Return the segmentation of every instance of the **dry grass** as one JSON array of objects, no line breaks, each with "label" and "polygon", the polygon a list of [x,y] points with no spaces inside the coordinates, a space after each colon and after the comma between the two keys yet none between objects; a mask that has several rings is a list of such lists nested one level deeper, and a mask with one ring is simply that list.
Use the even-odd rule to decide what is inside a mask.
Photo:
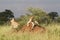
[{"label": "dry grass", "polygon": [[58,24],[51,24],[47,26],[46,27],[46,28],[48,31],[44,33],[30,33],[26,32],[22,33],[23,32],[14,33],[10,34],[10,29],[11,31],[10,26],[0,26],[0,40],[60,40],[60,25]]}]

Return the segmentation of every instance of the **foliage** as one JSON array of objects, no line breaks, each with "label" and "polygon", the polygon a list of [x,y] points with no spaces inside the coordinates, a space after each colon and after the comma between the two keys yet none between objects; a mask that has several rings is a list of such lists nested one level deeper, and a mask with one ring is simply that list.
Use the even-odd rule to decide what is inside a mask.
[{"label": "foliage", "polygon": [[[27,10],[30,12],[29,14],[24,15],[20,16],[20,18],[17,19],[17,21],[19,21],[22,28],[22,26],[25,25],[27,22],[29,20],[30,16],[35,16],[34,20],[37,20],[40,23],[42,24],[42,26],[46,28],[47,31],[45,33],[36,33],[36,34],[35,33],[27,33],[26,31],[25,33],[19,32],[18,33],[12,33],[12,34],[10,33],[11,32],[10,26],[7,25],[3,25],[2,28],[0,24],[0,40],[60,40],[60,23],[57,22],[60,22],[60,17],[57,17],[57,14],[54,13],[52,13],[51,14],[49,13],[48,15],[47,13],[38,8],[31,8]],[[13,14],[11,14],[12,12],[6,10],[6,11],[3,12],[0,12],[2,14],[0,15],[1,17],[4,17],[8,19],[15,16]],[[0,21],[0,23],[4,22],[5,19],[3,18],[0,19],[0,20],[2,19],[3,20],[2,22]],[[51,21],[51,19],[54,19],[54,22]],[[50,23],[49,25],[45,25],[47,23],[47,24]],[[55,18],[56,16],[57,18]],[[50,23],[50,21],[52,22]],[[42,23],[44,23],[43,25]],[[30,13],[32,13],[30,14]],[[5,15],[5,14],[7,14]],[[56,21],[58,21],[56,22]],[[2,16],[1,16],[2,15]],[[7,17],[6,16],[7,16]],[[55,19],[54,18],[55,18]],[[4,20],[3,20],[4,19]],[[56,19],[56,20],[55,20]]]},{"label": "foliage", "polygon": [[10,18],[14,17],[14,15],[12,11],[7,9],[5,11],[1,12],[0,13],[0,22],[1,24],[5,23],[10,20]]},{"label": "foliage", "polygon": [[[34,8],[32,7],[28,8],[28,10],[29,14],[19,16],[21,17],[19,18],[18,19],[21,24],[22,25],[26,24],[30,17],[33,16],[34,16],[34,22],[35,20],[39,22],[39,24],[44,24],[48,25],[49,23],[53,23],[53,21],[56,22],[56,20],[58,23],[59,19],[58,16],[59,16],[57,12],[53,12],[47,13],[41,9],[39,8]],[[57,21],[56,18],[56,16],[57,17]]]},{"label": "foliage", "polygon": [[48,13],[48,14],[52,20],[54,20],[56,16],[57,17],[58,17],[58,13],[56,12],[52,12]]},{"label": "foliage", "polygon": [[28,8],[29,14],[23,15],[19,17],[21,18],[17,19],[21,21],[20,22],[22,25],[27,23],[27,22],[31,16],[34,16],[34,22],[35,20],[39,22],[40,22],[41,18],[46,16],[47,15],[46,12],[45,12],[38,8],[34,8],[30,7],[32,8]]},{"label": "foliage", "polygon": [[18,21],[20,22],[20,26],[22,26],[26,24],[29,19],[29,15],[22,15],[22,17],[21,15],[19,19],[18,17]]},{"label": "foliage", "polygon": [[37,18],[40,18],[44,16],[46,16],[46,11],[45,13],[42,9],[36,8],[31,8],[33,7],[29,8],[28,7],[28,11],[31,13],[33,13],[31,14]]},{"label": "foliage", "polygon": [[46,30],[49,30],[47,32],[43,33],[29,33],[25,32],[25,33],[20,32],[16,33],[10,33],[11,31],[10,26],[6,26],[0,27],[0,40],[60,40],[60,25],[55,23],[53,23],[51,24],[46,26]]},{"label": "foliage", "polygon": [[[48,24],[54,22],[52,21],[57,22],[55,21],[59,22],[60,20],[59,16],[57,12],[53,12],[47,13],[41,9],[40,8],[36,8],[30,7],[29,9],[28,7],[28,12],[30,12],[24,15],[22,15],[18,18],[17,19],[20,23],[21,26],[25,25],[31,16],[34,16],[34,22],[35,20],[39,22],[39,24]],[[8,9],[4,10],[6,11],[0,12],[1,16],[0,14],[0,22],[1,24],[8,21],[8,19],[9,21],[11,17],[14,17],[14,13],[10,10],[6,10]],[[56,17],[57,17],[57,18],[56,19]]]}]

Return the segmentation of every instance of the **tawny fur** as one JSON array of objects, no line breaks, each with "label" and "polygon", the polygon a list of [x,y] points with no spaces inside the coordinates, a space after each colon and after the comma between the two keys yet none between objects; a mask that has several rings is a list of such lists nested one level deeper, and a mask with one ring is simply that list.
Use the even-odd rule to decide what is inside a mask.
[{"label": "tawny fur", "polygon": [[10,22],[11,22],[11,28],[15,30],[17,30],[18,26],[19,28],[19,23],[14,20],[16,19],[12,18]]},{"label": "tawny fur", "polygon": [[33,29],[35,25],[39,25],[39,23],[38,22],[33,20],[34,19],[34,15],[33,17],[32,15],[27,23],[27,26],[29,26],[31,22],[32,26],[31,24],[32,28]]}]

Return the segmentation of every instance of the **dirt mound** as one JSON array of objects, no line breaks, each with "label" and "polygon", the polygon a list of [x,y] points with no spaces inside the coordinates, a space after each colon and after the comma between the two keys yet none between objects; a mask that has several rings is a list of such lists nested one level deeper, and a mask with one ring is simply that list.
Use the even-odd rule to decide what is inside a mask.
[{"label": "dirt mound", "polygon": [[32,28],[32,24],[28,25],[30,26],[24,25],[21,29],[22,32],[27,32],[25,31],[30,32],[44,32],[46,29],[44,27],[36,25],[37,26],[34,26],[33,30]]},{"label": "dirt mound", "polygon": [[32,32],[45,32],[46,30],[44,27],[40,26],[35,26],[32,30]]},{"label": "dirt mound", "polygon": [[23,32],[27,31],[28,32],[32,31],[31,30],[31,27],[26,25],[24,25],[21,30]]}]

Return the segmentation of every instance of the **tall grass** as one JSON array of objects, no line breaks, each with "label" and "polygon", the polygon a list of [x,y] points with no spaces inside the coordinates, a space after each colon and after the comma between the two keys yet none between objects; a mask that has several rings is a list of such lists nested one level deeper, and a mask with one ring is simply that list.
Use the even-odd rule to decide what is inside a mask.
[{"label": "tall grass", "polygon": [[60,40],[60,24],[59,24],[54,23],[50,24],[44,27],[46,27],[46,31],[47,29],[48,31],[44,33],[26,33],[28,32],[23,33],[21,32],[9,34],[10,30],[11,30],[10,26],[0,26],[0,40]]}]

